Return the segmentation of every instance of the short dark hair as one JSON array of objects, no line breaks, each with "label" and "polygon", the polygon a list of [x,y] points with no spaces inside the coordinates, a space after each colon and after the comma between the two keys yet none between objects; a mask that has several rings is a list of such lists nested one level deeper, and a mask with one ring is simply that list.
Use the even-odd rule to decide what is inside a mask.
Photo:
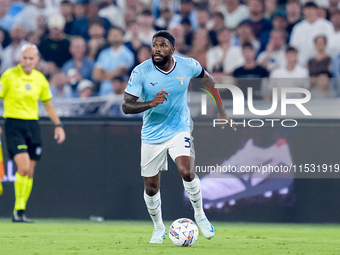
[{"label": "short dark hair", "polygon": [[171,33],[165,30],[161,30],[157,32],[153,35],[152,41],[153,39],[154,41],[154,38],[158,37],[162,37],[168,39],[169,41],[172,45],[174,48],[175,43],[175,39]]},{"label": "short dark hair", "polygon": [[310,1],[306,3],[305,3],[303,7],[304,8],[318,8],[318,5],[315,3],[311,1]]},{"label": "short dark hair", "polygon": [[192,25],[190,20],[187,18],[183,18],[181,21],[181,25],[190,25],[191,26]]},{"label": "short dark hair", "polygon": [[222,19],[223,21],[225,18],[222,12],[218,11],[215,12],[213,12],[212,15],[214,18],[217,17]]},{"label": "short dark hair", "polygon": [[242,46],[242,50],[247,49],[245,48],[249,48],[253,50],[254,50],[254,48],[252,44],[250,43],[252,42],[247,41],[243,43]]},{"label": "short dark hair", "polygon": [[316,43],[317,39],[321,38],[324,39],[325,44],[327,45],[327,37],[324,35],[319,35],[314,38],[314,43]]},{"label": "short dark hair", "polygon": [[287,53],[292,52],[298,53],[298,50],[294,47],[290,45],[288,45],[285,52]]}]

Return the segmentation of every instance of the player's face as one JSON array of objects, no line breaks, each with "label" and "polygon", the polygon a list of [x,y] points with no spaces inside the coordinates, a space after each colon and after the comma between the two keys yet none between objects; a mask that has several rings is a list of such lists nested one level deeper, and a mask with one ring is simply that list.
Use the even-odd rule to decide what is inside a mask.
[{"label": "player's face", "polygon": [[158,66],[163,66],[171,60],[171,57],[174,52],[174,48],[170,42],[169,41],[169,40],[163,37],[155,37],[152,43],[152,59],[154,64]]},{"label": "player's face", "polygon": [[26,48],[22,53],[20,59],[20,63],[24,72],[27,74],[30,74],[34,68],[35,68],[39,61],[38,53],[36,49],[34,48],[28,47],[30,48]]}]

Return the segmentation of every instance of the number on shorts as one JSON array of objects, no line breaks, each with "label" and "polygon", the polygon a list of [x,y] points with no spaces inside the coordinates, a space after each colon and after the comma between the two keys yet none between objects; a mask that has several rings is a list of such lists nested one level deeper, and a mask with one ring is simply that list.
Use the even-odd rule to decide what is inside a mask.
[{"label": "number on shorts", "polygon": [[185,145],[185,148],[190,148],[191,146],[190,138],[186,137],[184,137],[186,143],[188,143],[188,145]]}]

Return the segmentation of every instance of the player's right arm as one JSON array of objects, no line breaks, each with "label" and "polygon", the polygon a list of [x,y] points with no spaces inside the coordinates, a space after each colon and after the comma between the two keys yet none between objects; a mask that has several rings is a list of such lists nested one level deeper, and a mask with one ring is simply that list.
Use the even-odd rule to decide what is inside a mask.
[{"label": "player's right arm", "polygon": [[122,105],[123,112],[126,114],[134,114],[138,113],[143,112],[158,105],[163,103],[165,101],[163,100],[168,100],[166,96],[166,95],[169,96],[169,92],[168,94],[162,87],[162,90],[156,94],[156,95],[152,101],[138,102],[137,103],[138,98],[127,93],[125,93],[124,100],[123,104]]}]

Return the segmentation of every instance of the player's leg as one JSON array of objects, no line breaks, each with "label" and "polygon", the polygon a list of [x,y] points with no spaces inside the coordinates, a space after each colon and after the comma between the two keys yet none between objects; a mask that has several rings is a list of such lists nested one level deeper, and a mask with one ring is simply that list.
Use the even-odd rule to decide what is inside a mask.
[{"label": "player's leg", "polygon": [[194,171],[194,161],[195,155],[193,142],[193,138],[191,137],[189,132],[184,132],[179,134],[172,139],[172,144],[169,150],[170,155],[175,162],[177,166],[178,170],[182,177],[183,185],[186,192],[194,209],[195,217],[196,222],[200,228],[204,236],[208,239],[212,238],[215,232],[214,228],[205,215],[203,208],[203,204],[200,181],[198,177]]},{"label": "player's leg", "polygon": [[34,160],[30,160],[30,166],[28,175],[26,177],[26,188],[25,197],[26,205],[32,190],[33,184],[33,180],[34,172],[36,164],[36,161]]},{"label": "player's leg", "polygon": [[144,198],[148,212],[154,224],[154,229],[153,234],[150,240],[150,243],[162,243],[164,238],[166,234],[166,228],[163,222],[162,217],[161,203],[160,184],[160,178],[162,169],[167,171],[166,144],[159,144],[155,145],[151,144],[142,144],[141,157],[141,169],[142,175],[144,179]]},{"label": "player's leg", "polygon": [[27,202],[26,197],[27,199],[27,192],[29,188],[29,181],[28,183],[29,175],[31,170],[30,168],[31,162],[28,152],[23,152],[25,153],[20,153],[15,155],[13,159],[17,167],[17,172],[16,172],[14,185],[15,189],[15,206],[12,221],[15,222],[31,222],[25,218],[24,220],[23,217],[25,213],[26,206]]}]

